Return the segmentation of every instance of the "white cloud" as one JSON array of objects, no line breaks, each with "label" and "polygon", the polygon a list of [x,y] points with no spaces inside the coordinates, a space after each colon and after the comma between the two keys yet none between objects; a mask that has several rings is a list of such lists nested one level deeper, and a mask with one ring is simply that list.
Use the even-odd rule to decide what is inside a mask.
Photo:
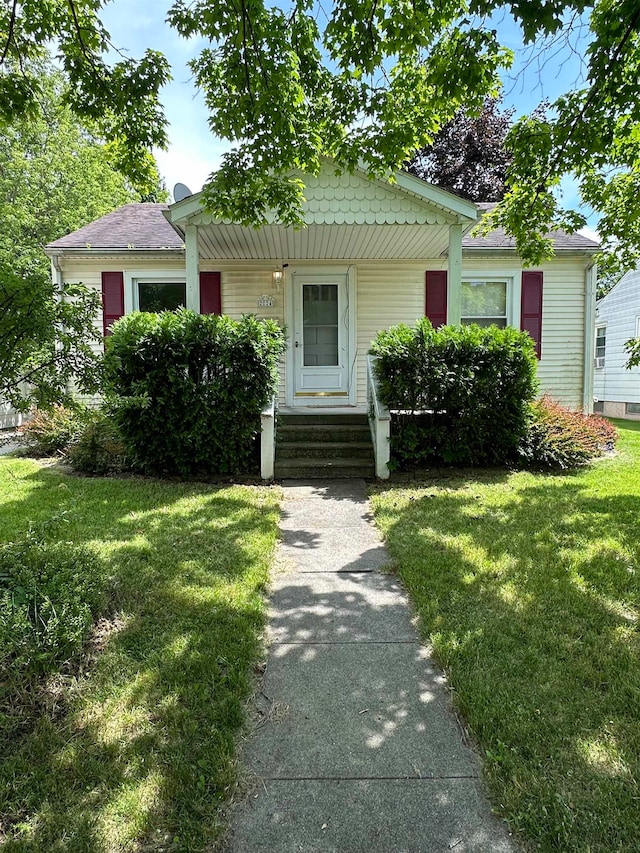
[{"label": "white cloud", "polygon": [[600,236],[598,232],[594,229],[588,226],[583,227],[585,228],[580,229],[578,233],[588,238],[597,242],[600,242]]}]

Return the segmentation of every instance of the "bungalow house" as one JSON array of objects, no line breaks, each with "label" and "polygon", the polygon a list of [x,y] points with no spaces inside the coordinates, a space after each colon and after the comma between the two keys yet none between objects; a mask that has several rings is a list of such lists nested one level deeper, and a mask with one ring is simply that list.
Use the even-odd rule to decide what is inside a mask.
[{"label": "bungalow house", "polygon": [[566,405],[589,411],[592,404],[593,327],[596,273],[592,257],[598,245],[580,235],[554,234],[555,258],[535,269],[524,269],[511,238],[498,231],[481,238],[467,235],[486,206],[471,203],[407,174],[399,173],[395,185],[369,179],[361,173],[336,175],[328,164],[318,177],[306,178],[305,228],[296,231],[273,220],[258,230],[214,219],[203,210],[199,194],[188,197],[172,205],[132,203],[46,246],[56,280],[79,281],[102,292],[104,309],[99,321],[106,334],[112,321],[132,310],[175,309],[179,304],[200,312],[223,312],[237,318],[248,313],[277,319],[288,329],[289,347],[282,367],[278,399],[280,413],[339,415],[367,413],[367,351],[377,330],[399,323],[411,324],[426,313],[434,324],[469,322],[515,326],[528,330],[536,342],[541,388]]},{"label": "bungalow house", "polygon": [[640,419],[640,367],[626,368],[628,357],[623,345],[630,339],[640,336],[640,269],[628,272],[596,305],[594,369],[594,409],[607,416],[634,419]]}]

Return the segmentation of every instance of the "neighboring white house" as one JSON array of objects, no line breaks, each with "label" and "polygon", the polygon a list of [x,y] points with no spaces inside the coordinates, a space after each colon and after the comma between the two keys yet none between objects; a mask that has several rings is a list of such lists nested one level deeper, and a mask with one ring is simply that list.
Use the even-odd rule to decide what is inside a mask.
[{"label": "neighboring white house", "polygon": [[0,430],[12,429],[22,425],[25,420],[25,415],[22,413],[17,411],[6,401],[0,400]]},{"label": "neighboring white house", "polygon": [[610,417],[640,419],[640,368],[625,369],[628,356],[624,349],[625,342],[640,335],[640,270],[633,270],[625,275],[596,306],[596,317],[594,363],[594,409]]},{"label": "neighboring white house", "polygon": [[426,313],[434,324],[468,322],[507,324],[528,330],[537,342],[541,387],[565,405],[590,411],[593,397],[592,378],[596,273],[592,258],[599,246],[581,235],[553,234],[556,257],[532,270],[523,269],[512,240],[499,231],[480,239],[467,236],[484,208],[400,172],[394,185],[370,179],[360,173],[337,176],[329,163],[318,178],[306,178],[305,228],[295,231],[272,220],[259,230],[212,219],[202,208],[199,194],[169,206],[157,204],[128,205],[46,247],[57,280],[80,281],[103,292],[104,313],[99,322],[105,331],[118,316],[136,309],[176,308],[179,304],[203,313],[223,312],[237,318],[247,313],[274,318],[287,327],[289,344],[280,377],[279,402],[281,410],[366,412],[366,354],[377,331],[398,323],[412,324]]}]

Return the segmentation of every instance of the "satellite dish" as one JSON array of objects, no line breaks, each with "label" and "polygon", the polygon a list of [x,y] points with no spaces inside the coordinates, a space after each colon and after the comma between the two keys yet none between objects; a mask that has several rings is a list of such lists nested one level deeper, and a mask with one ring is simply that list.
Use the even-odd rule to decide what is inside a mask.
[{"label": "satellite dish", "polygon": [[174,201],[179,202],[192,195],[194,195],[189,188],[183,183],[179,183],[181,182],[175,184],[173,191]]}]

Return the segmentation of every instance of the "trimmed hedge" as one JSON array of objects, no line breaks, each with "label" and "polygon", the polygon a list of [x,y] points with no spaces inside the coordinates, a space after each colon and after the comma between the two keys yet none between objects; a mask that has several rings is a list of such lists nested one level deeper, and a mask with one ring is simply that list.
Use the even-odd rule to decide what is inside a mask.
[{"label": "trimmed hedge", "polygon": [[260,413],[276,391],[278,377],[278,361],[286,346],[284,332],[275,321],[259,320],[251,316],[235,321],[226,316],[204,315],[182,310],[157,314],[137,312],[123,317],[114,324],[105,355],[105,392],[134,466],[147,474],[187,476],[248,472],[254,464],[254,449],[260,429]]},{"label": "trimmed hedge", "polygon": [[528,334],[512,328],[468,326],[446,326],[435,330],[425,317],[412,328],[402,324],[378,333],[369,352],[377,356],[376,371],[382,400],[392,412],[391,450],[393,463],[402,468],[436,464],[479,465],[503,464],[518,459],[518,449],[526,433],[529,420],[529,405],[537,390],[537,366],[534,343]]}]

